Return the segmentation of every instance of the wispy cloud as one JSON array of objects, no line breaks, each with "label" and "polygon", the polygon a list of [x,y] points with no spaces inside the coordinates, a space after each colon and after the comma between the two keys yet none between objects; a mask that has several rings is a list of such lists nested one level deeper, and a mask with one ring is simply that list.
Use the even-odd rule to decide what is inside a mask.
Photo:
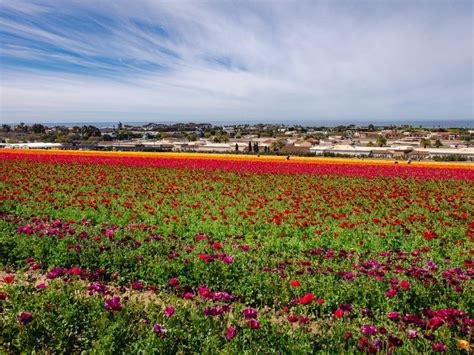
[{"label": "wispy cloud", "polygon": [[1,75],[1,119],[5,121],[100,120],[259,120],[322,120],[459,119],[473,119],[473,64],[472,3],[468,1],[378,1],[352,2],[347,1],[271,2],[188,2],[126,1],[120,0],[112,2],[76,1],[71,2],[4,0],[0,3]]}]

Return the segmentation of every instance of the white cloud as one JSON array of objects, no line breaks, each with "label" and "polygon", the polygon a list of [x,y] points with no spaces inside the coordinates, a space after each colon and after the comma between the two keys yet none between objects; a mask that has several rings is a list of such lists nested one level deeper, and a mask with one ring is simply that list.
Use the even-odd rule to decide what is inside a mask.
[{"label": "white cloud", "polygon": [[[123,119],[133,120],[214,119],[245,120],[327,119],[364,120],[473,118],[473,73],[472,3],[468,2],[366,2],[359,4],[341,1],[325,2],[186,2],[126,1],[104,2],[81,1],[58,5],[55,1],[24,2],[5,0],[1,6],[17,15],[0,18],[2,28],[25,39],[16,43],[2,42],[2,56],[51,65],[45,68],[33,65],[6,65],[2,72],[2,120],[14,121],[40,118],[45,121],[91,119],[100,120]],[[82,20],[82,25],[69,26],[51,20],[55,12]],[[62,49],[61,53],[29,44],[39,40]]]}]

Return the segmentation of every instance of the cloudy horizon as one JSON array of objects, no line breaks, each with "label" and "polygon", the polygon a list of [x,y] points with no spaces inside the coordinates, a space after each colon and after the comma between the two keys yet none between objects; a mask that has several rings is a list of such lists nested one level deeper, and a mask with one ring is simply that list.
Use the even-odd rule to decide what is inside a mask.
[{"label": "cloudy horizon", "polygon": [[136,1],[93,2],[88,0],[72,2],[4,0],[0,3],[1,73],[1,120],[5,122],[150,121],[246,121],[284,122],[345,120],[351,122],[473,120],[473,4],[469,1],[293,1],[219,2],[177,1],[172,2]]}]

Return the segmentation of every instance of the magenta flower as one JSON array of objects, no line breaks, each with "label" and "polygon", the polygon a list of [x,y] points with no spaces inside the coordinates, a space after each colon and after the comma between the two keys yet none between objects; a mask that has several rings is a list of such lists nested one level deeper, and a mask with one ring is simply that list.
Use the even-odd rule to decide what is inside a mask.
[{"label": "magenta flower", "polygon": [[167,317],[171,317],[175,312],[175,308],[172,306],[167,306],[165,309],[164,313],[162,314]]},{"label": "magenta flower", "polygon": [[373,335],[377,333],[377,328],[375,326],[368,324],[367,324],[363,326],[361,332],[366,335]]},{"label": "magenta flower", "polygon": [[253,319],[257,318],[257,311],[254,309],[249,307],[245,309],[242,312],[243,315],[246,320]]},{"label": "magenta flower", "polygon": [[226,339],[230,341],[231,340],[235,337],[236,333],[236,328],[230,327],[227,330],[226,335]]},{"label": "magenta flower", "polygon": [[159,324],[155,324],[153,328],[154,333],[159,334],[163,334],[163,335],[167,333],[167,331],[163,326]]},{"label": "magenta flower", "polygon": [[434,343],[432,347],[434,352],[445,352],[446,350],[446,345],[442,343]]},{"label": "magenta flower", "polygon": [[107,310],[116,311],[120,311],[123,307],[123,306],[120,302],[120,298],[118,297],[113,297],[105,301],[104,306]]},{"label": "magenta flower", "polygon": [[228,264],[232,264],[234,260],[235,259],[231,256],[226,256],[222,259],[224,263]]},{"label": "magenta flower", "polygon": [[31,313],[23,312],[18,315],[18,320],[20,324],[24,325],[32,321],[33,319],[32,315]]},{"label": "magenta flower", "polygon": [[131,284],[133,290],[142,290],[143,288],[143,283],[139,282],[132,282],[132,286]]},{"label": "magenta flower", "polygon": [[249,321],[248,319],[248,324],[251,329],[259,329],[260,327],[260,323],[255,319],[250,319]]},{"label": "magenta flower", "polygon": [[44,283],[41,283],[37,285],[37,287],[36,285],[37,289],[41,290],[46,288],[48,286]]},{"label": "magenta flower", "polygon": [[395,311],[393,311],[388,313],[388,318],[393,321],[398,321],[399,319],[399,313]]}]

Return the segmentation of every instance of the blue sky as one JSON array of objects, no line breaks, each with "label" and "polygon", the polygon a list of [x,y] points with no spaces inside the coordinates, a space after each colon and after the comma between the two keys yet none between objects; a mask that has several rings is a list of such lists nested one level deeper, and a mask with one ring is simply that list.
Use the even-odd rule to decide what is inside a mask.
[{"label": "blue sky", "polygon": [[126,121],[260,121],[291,122],[300,120],[317,122],[340,121],[354,122],[363,121],[473,119],[473,5],[471,1],[456,0],[290,1],[158,1],[154,0],[74,1],[1,0],[0,5],[1,74],[1,122]]}]

